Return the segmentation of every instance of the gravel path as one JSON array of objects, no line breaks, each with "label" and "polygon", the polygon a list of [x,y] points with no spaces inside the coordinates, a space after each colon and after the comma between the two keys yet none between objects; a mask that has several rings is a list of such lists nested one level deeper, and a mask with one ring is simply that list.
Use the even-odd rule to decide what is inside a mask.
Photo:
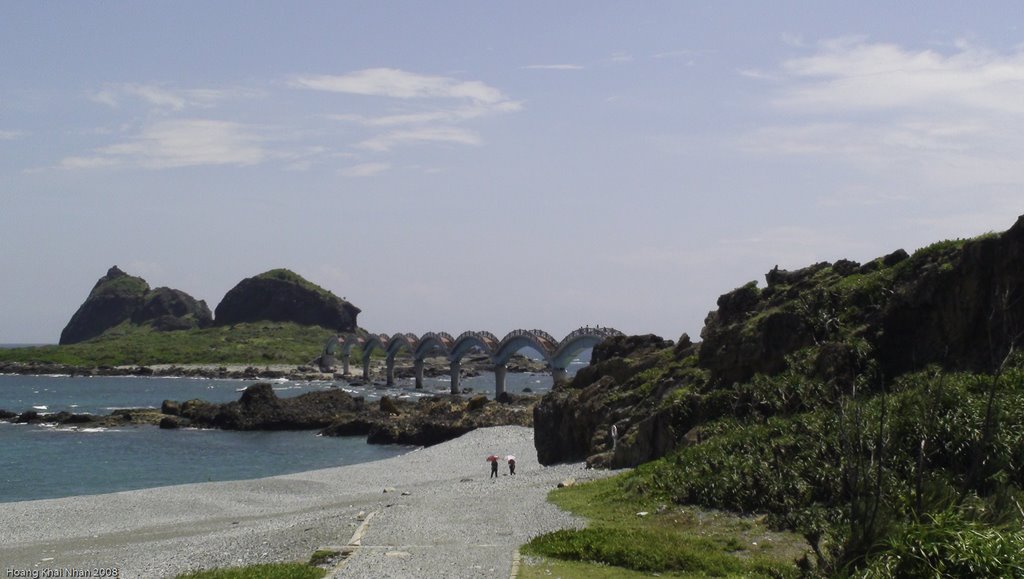
[{"label": "gravel path", "polygon": [[[498,427],[477,430],[450,442],[382,461],[254,480],[183,485],[101,495],[9,503],[0,506],[0,557],[4,570],[93,569],[118,568],[122,577],[168,577],[188,570],[276,561],[306,561],[318,547],[345,545],[366,519],[359,549],[335,572],[338,577],[509,577],[515,548],[539,533],[581,525],[580,521],[546,502],[547,492],[565,478],[585,480],[608,475],[606,471],[587,471],[579,464],[542,467],[536,461],[532,428]],[[492,453],[517,455],[517,475],[509,476],[504,462],[499,479],[489,479],[489,466],[484,457]]]}]

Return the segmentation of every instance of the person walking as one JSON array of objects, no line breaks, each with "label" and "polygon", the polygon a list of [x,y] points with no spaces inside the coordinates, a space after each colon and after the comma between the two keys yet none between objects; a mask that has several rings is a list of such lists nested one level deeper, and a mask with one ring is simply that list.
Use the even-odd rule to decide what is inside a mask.
[{"label": "person walking", "polygon": [[506,458],[509,468],[509,475],[515,475],[516,460],[514,455],[508,455]]},{"label": "person walking", "polygon": [[498,478],[498,464],[499,456],[491,454],[493,455],[488,456],[487,460],[491,463],[491,473],[490,478]]}]

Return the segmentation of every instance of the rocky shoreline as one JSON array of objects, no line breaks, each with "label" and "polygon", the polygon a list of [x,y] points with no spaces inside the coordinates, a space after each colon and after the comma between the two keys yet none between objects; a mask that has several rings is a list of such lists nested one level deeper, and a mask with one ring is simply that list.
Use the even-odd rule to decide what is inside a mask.
[{"label": "rocky shoreline", "polygon": [[[175,377],[216,379],[316,381],[345,380],[352,384],[364,383],[362,376],[351,373],[347,376],[337,372],[322,372],[314,364],[304,365],[207,364],[171,364],[100,366],[73,365],[30,361],[0,362],[0,374],[25,375],[137,377]],[[467,356],[462,360],[461,373],[462,378],[477,376],[482,372],[494,370],[486,356]],[[520,355],[512,357],[507,366],[509,372],[544,372],[548,370],[545,363]],[[424,375],[429,377],[448,376],[451,371],[447,361],[443,357],[425,359]],[[399,358],[396,362],[395,378],[412,378],[414,374],[411,360]],[[384,380],[384,360],[375,357],[370,364],[370,381]],[[361,368],[355,368],[357,361],[353,360],[352,372],[361,373]]]},{"label": "rocky shoreline", "polygon": [[532,426],[536,396],[504,394],[496,401],[484,395],[464,396],[447,394],[421,398],[415,401],[384,397],[375,403],[367,403],[363,397],[353,396],[341,389],[311,392],[290,398],[278,398],[270,383],[260,382],[247,387],[238,401],[218,404],[196,399],[186,401],[164,400],[160,409],[118,409],[108,415],[77,414],[68,412],[46,413],[30,410],[19,413],[0,409],[0,420],[23,424],[48,424],[69,428],[107,428],[123,426],[154,425],[164,429],[193,428],[234,430],[316,430],[323,436],[367,436],[367,443],[429,446],[453,439],[478,428],[496,426]]}]

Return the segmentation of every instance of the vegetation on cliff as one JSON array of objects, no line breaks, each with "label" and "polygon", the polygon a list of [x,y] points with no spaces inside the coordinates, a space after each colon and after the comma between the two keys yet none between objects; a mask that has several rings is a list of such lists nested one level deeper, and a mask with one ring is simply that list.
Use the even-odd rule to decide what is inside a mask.
[{"label": "vegetation on cliff", "polygon": [[305,325],[316,325],[340,331],[355,331],[359,308],[286,269],[275,269],[241,281],[226,294],[215,310],[215,324],[220,326],[259,321],[273,321],[292,322]]},{"label": "vegetation on cliff", "polygon": [[145,325],[160,332],[209,326],[213,317],[205,302],[196,300],[184,292],[167,288],[157,288],[151,291],[147,282],[141,278],[128,275],[114,265],[95,285],[87,298],[75,313],[62,332],[59,344],[74,344],[99,336],[110,329],[127,322],[137,325]]},{"label": "vegetation on cliff", "polygon": [[1024,480],[1024,362],[1018,354],[1024,327],[1024,218],[1006,233],[934,244],[910,254],[898,251],[863,265],[843,260],[790,272],[772,269],[763,290],[752,282],[720,297],[696,345],[685,336],[675,345],[650,336],[611,340],[595,349],[594,365],[545,397],[535,409],[538,455],[543,463],[586,457],[592,465],[639,466],[613,482],[615,499],[763,514],[772,526],[802,533],[813,554],[802,562],[803,573],[869,576],[915,575],[927,569],[949,575],[1024,576],[1024,536],[1020,533]]}]

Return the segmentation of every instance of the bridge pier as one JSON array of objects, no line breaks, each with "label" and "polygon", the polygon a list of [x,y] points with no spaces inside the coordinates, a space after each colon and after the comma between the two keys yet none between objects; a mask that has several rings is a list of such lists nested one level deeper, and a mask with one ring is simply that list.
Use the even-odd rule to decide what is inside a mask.
[{"label": "bridge pier", "polygon": [[350,373],[350,368],[349,363],[350,365],[349,355],[345,354],[342,359],[343,366],[342,375],[347,377]]},{"label": "bridge pier", "polygon": [[370,360],[368,356],[363,359],[363,377],[364,381],[369,382],[370,380]]},{"label": "bridge pier", "polygon": [[553,367],[552,372],[553,384],[563,383],[568,381],[568,374],[566,368],[561,368]]},{"label": "bridge pier", "polygon": [[386,386],[394,386],[394,369],[395,361],[394,357],[388,357],[386,360]]},{"label": "bridge pier", "polygon": [[415,384],[415,389],[423,389],[424,364],[424,359],[416,359],[414,362]]},{"label": "bridge pier", "polygon": [[505,387],[507,371],[507,366],[504,364],[495,364],[494,368],[495,380],[495,397],[496,399],[505,392]]},{"label": "bridge pier", "polygon": [[458,395],[460,392],[459,383],[461,362],[458,360],[453,360],[451,363],[451,395]]}]

